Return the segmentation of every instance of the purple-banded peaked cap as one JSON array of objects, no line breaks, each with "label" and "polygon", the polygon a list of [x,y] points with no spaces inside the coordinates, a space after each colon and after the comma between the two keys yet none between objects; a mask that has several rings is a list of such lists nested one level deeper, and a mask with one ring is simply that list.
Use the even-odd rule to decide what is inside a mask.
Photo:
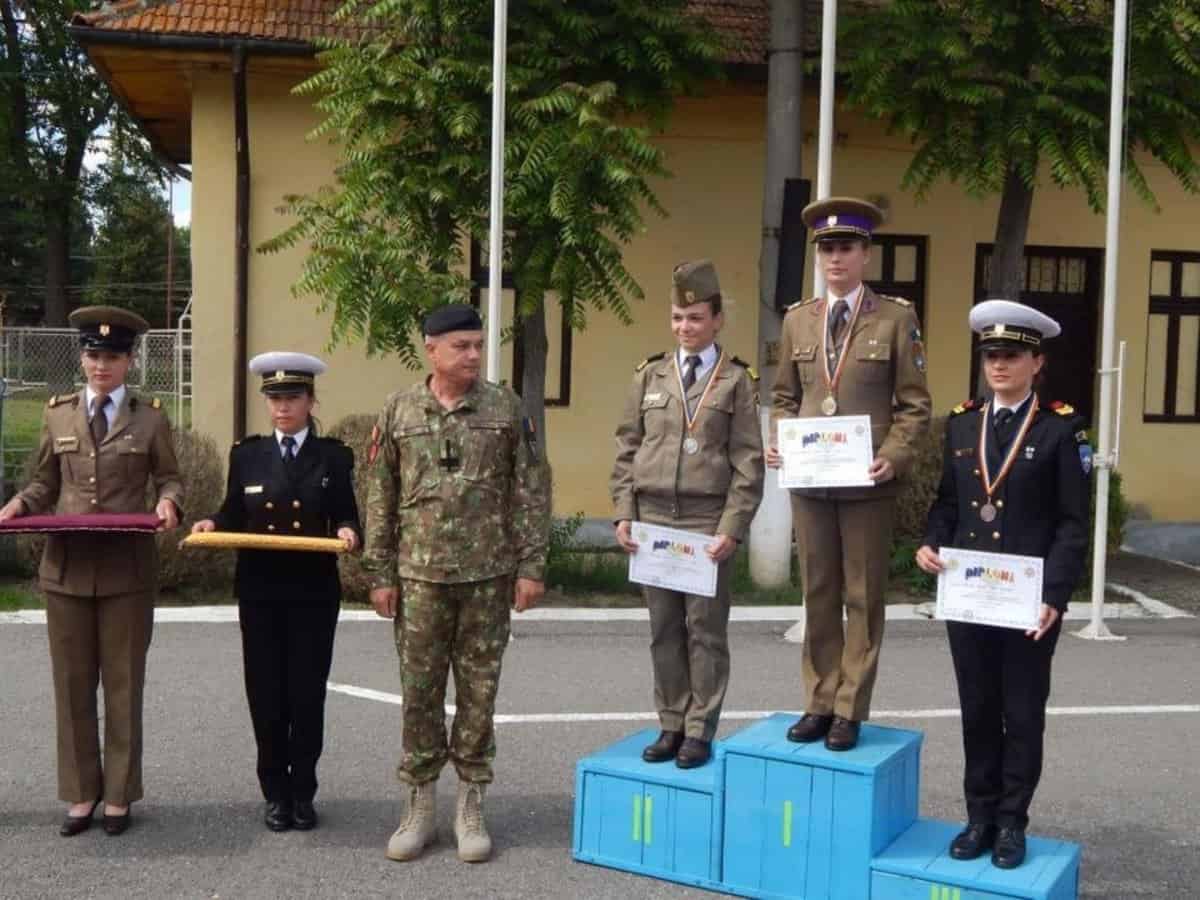
[{"label": "purple-banded peaked cap", "polygon": [[857,198],[845,197],[832,197],[809,204],[802,212],[802,219],[812,233],[812,241],[843,239],[864,239],[869,241],[873,232],[883,220],[883,214],[874,204]]}]

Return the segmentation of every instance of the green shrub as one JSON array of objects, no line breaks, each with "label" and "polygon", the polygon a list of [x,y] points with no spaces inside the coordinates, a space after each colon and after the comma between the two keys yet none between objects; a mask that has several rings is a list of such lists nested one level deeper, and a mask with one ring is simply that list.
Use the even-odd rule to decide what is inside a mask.
[{"label": "green shrub", "polygon": [[913,464],[902,485],[897,501],[895,528],[895,541],[919,541],[924,535],[927,515],[935,497],[941,476],[945,427],[945,416],[933,419],[930,427],[918,440],[914,449],[915,456]]},{"label": "green shrub", "polygon": [[[367,476],[371,434],[377,418],[372,414],[352,414],[340,420],[327,432],[328,436],[341,440],[353,450],[355,462],[353,479],[355,495],[362,524],[366,527]],[[361,549],[359,553],[339,555],[339,565],[344,599],[355,602],[368,603],[371,581],[371,577],[363,567]]]}]

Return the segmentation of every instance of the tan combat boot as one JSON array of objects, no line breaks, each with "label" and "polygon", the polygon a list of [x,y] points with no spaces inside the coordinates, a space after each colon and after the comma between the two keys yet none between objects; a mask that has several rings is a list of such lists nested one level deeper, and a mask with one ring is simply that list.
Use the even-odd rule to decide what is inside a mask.
[{"label": "tan combat boot", "polygon": [[485,792],[485,785],[481,783],[459,781],[455,822],[455,833],[458,844],[458,855],[461,860],[467,862],[483,862],[489,859],[492,849],[492,843],[484,822],[482,805]]},{"label": "tan combat boot", "polygon": [[406,861],[416,858],[436,838],[436,780],[409,787],[409,802],[406,816],[388,842],[386,856],[393,861]]}]

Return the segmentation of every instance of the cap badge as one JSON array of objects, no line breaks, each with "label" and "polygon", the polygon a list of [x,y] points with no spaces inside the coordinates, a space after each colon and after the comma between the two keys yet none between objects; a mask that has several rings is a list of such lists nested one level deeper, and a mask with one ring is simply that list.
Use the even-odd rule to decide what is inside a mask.
[{"label": "cap badge", "polygon": [[830,215],[827,220],[827,226],[836,226],[838,223],[838,215]]},{"label": "cap badge", "polygon": [[285,376],[285,370],[276,370],[274,377],[277,379],[283,379]]},{"label": "cap badge", "polygon": [[685,292],[685,297],[689,304],[695,302],[696,296],[694,291],[689,290]]},{"label": "cap badge", "polygon": [[99,334],[106,337],[110,335],[111,330],[110,325],[106,323],[99,324]]}]

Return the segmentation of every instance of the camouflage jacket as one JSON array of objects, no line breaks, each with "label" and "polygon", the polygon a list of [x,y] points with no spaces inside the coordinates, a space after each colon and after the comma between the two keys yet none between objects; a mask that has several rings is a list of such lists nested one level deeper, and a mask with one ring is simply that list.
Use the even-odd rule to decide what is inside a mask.
[{"label": "camouflage jacket", "polygon": [[539,459],[531,428],[521,417],[519,397],[510,389],[479,380],[451,411],[442,407],[425,381],[390,396],[374,429],[369,461],[365,563],[372,576],[372,587],[395,586],[402,579],[454,583],[478,581],[508,574],[539,580],[544,577],[550,522],[550,479],[547,465]]}]

